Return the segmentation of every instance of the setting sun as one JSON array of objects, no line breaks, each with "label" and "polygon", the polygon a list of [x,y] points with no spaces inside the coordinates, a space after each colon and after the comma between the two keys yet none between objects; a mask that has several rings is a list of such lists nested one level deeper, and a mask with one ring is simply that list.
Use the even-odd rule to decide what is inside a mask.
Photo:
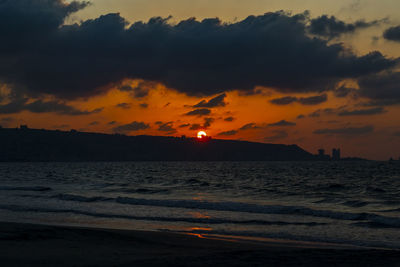
[{"label": "setting sun", "polygon": [[202,138],[206,137],[207,136],[206,132],[202,131],[199,131],[197,135],[197,138],[201,139]]}]

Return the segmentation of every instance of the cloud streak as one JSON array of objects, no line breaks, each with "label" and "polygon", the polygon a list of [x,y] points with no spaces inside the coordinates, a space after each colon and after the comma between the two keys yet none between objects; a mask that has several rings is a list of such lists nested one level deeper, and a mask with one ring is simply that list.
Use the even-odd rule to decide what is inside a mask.
[{"label": "cloud streak", "polygon": [[397,26],[386,29],[383,35],[385,39],[393,41],[400,42],[400,25],[398,26]]},{"label": "cloud streak", "polygon": [[99,113],[103,111],[103,108],[95,109],[91,111],[85,110],[81,110],[69,105],[64,102],[60,101],[50,101],[36,100],[32,102],[28,102],[28,99],[24,98],[19,98],[17,99],[13,99],[12,102],[6,104],[0,105],[0,114],[11,114],[18,113],[24,111],[28,111],[34,113],[55,113],[61,115],[78,116],[83,115],[87,115]]},{"label": "cloud streak", "polygon": [[209,108],[222,107],[226,106],[226,102],[223,100],[226,98],[226,94],[225,93],[216,97],[209,100],[210,101],[203,100],[197,104],[192,107],[196,108]]},{"label": "cloud streak", "polygon": [[303,105],[317,105],[325,102],[329,99],[328,98],[327,94],[324,94],[315,96],[307,97],[299,97],[301,98],[289,96],[287,97],[278,98],[270,100],[270,103],[277,105],[288,105],[294,103],[299,103]]},{"label": "cloud streak", "polygon": [[337,37],[343,34],[353,33],[359,29],[363,29],[374,26],[378,25],[386,20],[386,19],[367,22],[363,20],[359,20],[353,23],[347,23],[338,19],[334,16],[323,15],[319,17],[310,20],[309,31],[313,34],[322,36],[326,37],[330,39]]},{"label": "cloud streak", "polygon": [[205,116],[210,114],[211,112],[211,110],[209,109],[197,109],[192,111],[191,111],[185,114],[187,116]]},{"label": "cloud streak", "polygon": [[165,123],[161,123],[158,128],[158,131],[165,132],[168,134],[172,134],[177,132],[178,131],[174,128],[173,127],[173,122],[169,122]]},{"label": "cloud streak", "polygon": [[328,128],[315,130],[313,133],[315,134],[324,135],[359,135],[371,133],[374,131],[374,127],[371,125],[367,125],[369,126],[360,127],[356,127],[336,128]]},{"label": "cloud streak", "polygon": [[135,121],[134,122],[127,124],[118,126],[113,128],[113,131],[117,133],[127,133],[132,132],[149,129],[150,127],[150,125],[143,122],[139,122]]},{"label": "cloud streak", "polygon": [[382,107],[378,107],[376,108],[364,109],[354,110],[348,111],[350,110],[345,110],[338,113],[338,116],[367,116],[381,114],[385,113],[387,111]]},{"label": "cloud streak", "polygon": [[218,136],[233,136],[237,134],[239,132],[236,130],[230,130],[232,131],[227,131],[219,133]]},{"label": "cloud streak", "polygon": [[274,123],[268,124],[268,126],[273,127],[283,127],[296,126],[296,123],[292,122],[289,122],[285,120],[281,120],[281,121]]}]

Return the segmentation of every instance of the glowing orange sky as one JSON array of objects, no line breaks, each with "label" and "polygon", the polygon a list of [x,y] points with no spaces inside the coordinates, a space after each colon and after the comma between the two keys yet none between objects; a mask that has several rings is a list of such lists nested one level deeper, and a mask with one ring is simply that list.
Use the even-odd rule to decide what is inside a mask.
[{"label": "glowing orange sky", "polygon": [[[188,116],[184,114],[196,109],[192,107],[202,100],[209,100],[217,96],[197,97],[180,93],[161,84],[149,84],[149,95],[140,98],[134,97],[129,93],[118,90],[116,86],[102,94],[86,99],[79,99],[65,102],[82,110],[92,110],[104,108],[100,113],[78,116],[59,115],[52,113],[33,113],[26,111],[15,114],[0,115],[0,124],[4,127],[16,127],[21,124],[27,124],[32,128],[41,128],[67,130],[72,129],[97,132],[114,133],[114,127],[135,122],[142,122],[149,125],[149,129],[127,132],[132,135],[147,134],[152,135],[195,136],[200,129],[190,130],[190,126],[197,124],[204,125],[205,118],[212,118],[211,126],[201,128],[215,138],[290,144],[297,144],[314,154],[321,147],[329,151],[336,146],[342,148],[344,156],[355,156],[386,160],[390,157],[398,158],[400,154],[400,109],[398,105],[385,107],[385,112],[376,115],[339,117],[337,113],[321,112],[320,117],[310,115],[316,111],[327,109],[339,110],[344,107],[348,110],[357,110],[362,99],[344,98],[337,98],[331,92],[327,93],[328,101],[318,105],[304,105],[297,103],[281,106],[271,104],[269,100],[289,96],[267,88],[259,88],[263,92],[255,95],[243,95],[237,91],[226,92],[225,106],[210,108],[211,114],[204,116]],[[147,19],[153,16],[175,15],[175,21],[194,15],[201,17],[216,16],[232,21],[237,17],[241,18],[254,13],[258,14],[279,9],[289,9],[299,13],[308,8],[317,15],[326,13],[340,15],[342,19],[353,21],[359,18],[376,19],[390,16],[392,25],[400,21],[400,17],[396,17],[393,10],[400,8],[400,2],[388,0],[378,2],[381,6],[377,6],[378,1],[368,1],[355,12],[350,12],[353,1],[348,0],[336,1],[270,1],[234,1],[229,8],[225,8],[227,1],[129,1],[118,0],[114,1],[94,0],[92,6],[74,15],[69,21],[74,22],[109,12],[123,11],[122,15],[126,17],[132,22],[139,19]],[[373,42],[372,38],[381,34],[386,25],[380,25],[345,36],[332,42],[341,42],[357,54],[364,54],[377,49],[387,56],[392,58],[400,56],[400,44],[378,39]],[[359,135],[337,134],[324,135],[313,133],[319,129],[330,129],[363,127],[371,124],[374,128],[372,132]],[[162,122],[175,130],[170,132],[158,130]],[[142,81],[134,80],[122,81],[134,88]],[[280,126],[271,125],[283,120],[294,125]],[[308,97],[318,95],[314,94],[291,94],[292,97]],[[244,125],[252,123],[251,129],[240,130]],[[219,135],[224,132],[231,134]],[[297,117],[304,114],[304,118]]]},{"label": "glowing orange sky", "polygon": [[[114,127],[135,121],[149,123],[150,129],[130,132],[126,134],[136,135],[140,134],[181,136],[179,135],[195,136],[199,130],[190,130],[189,127],[179,128],[183,124],[204,124],[204,118],[211,118],[215,120],[210,127],[201,129],[206,130],[207,134],[216,138],[290,144],[297,144],[314,153],[320,147],[329,150],[334,147],[341,147],[345,156],[361,156],[378,159],[385,159],[391,156],[396,156],[393,148],[400,147],[400,139],[394,136],[388,138],[392,132],[399,129],[399,108],[389,108],[387,113],[374,116],[338,117],[334,115],[325,115],[318,118],[306,117],[318,109],[337,108],[350,103],[348,99],[339,99],[330,94],[328,102],[314,106],[305,106],[295,103],[288,106],[278,106],[268,103],[270,99],[283,96],[270,90],[265,90],[264,95],[255,95],[245,96],[235,92],[228,93],[224,101],[228,104],[224,107],[211,108],[212,112],[209,116],[185,116],[187,112],[194,110],[193,106],[203,99],[208,100],[212,98],[191,97],[167,88],[159,84],[154,89],[149,91],[149,95],[140,99],[134,98],[127,92],[122,92],[116,89],[110,90],[107,94],[98,96],[85,100],[71,102],[74,106],[87,110],[105,107],[102,113],[83,116],[65,116],[48,113],[34,114],[26,111],[11,117],[16,119],[8,124],[13,127],[25,123],[34,128],[45,128],[67,130],[72,128],[85,131],[112,133]],[[352,136],[341,135],[323,136],[312,134],[315,129],[325,128],[354,127],[368,124],[375,125],[375,132],[371,134]],[[159,131],[157,122],[170,123],[177,132],[171,133]],[[295,123],[297,126],[285,126],[279,127],[267,126],[282,120]],[[254,123],[257,129],[238,130],[243,126],[250,123]],[[229,136],[217,136],[220,132],[237,131],[237,134]],[[131,106],[127,108],[116,107],[121,103],[126,103]],[[286,132],[288,137],[275,136],[280,132]],[[296,119],[299,114],[304,114],[306,118]],[[229,117],[233,117],[234,121],[224,121]],[[130,81],[133,86],[138,81]],[[147,104],[146,108],[142,107],[143,102]],[[109,125],[113,120],[115,124]]]}]

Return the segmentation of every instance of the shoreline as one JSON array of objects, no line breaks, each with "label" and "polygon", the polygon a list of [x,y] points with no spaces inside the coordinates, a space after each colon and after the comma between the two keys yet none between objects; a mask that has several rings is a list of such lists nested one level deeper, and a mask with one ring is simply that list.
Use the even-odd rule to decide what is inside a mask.
[{"label": "shoreline", "polygon": [[376,249],[340,246],[332,246],[328,244],[297,242],[288,242],[271,239],[267,241],[229,239],[221,237],[198,236],[194,235],[169,232],[159,232],[128,230],[120,230],[80,227],[17,223],[7,222],[0,222],[0,265],[5,266],[206,266],[308,266],[400,266],[400,251],[387,249]]}]

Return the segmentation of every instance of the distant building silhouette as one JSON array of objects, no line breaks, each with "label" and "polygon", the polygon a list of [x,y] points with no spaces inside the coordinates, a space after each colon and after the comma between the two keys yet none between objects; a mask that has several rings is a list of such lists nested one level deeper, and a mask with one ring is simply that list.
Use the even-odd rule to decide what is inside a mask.
[{"label": "distant building silhouette", "polygon": [[22,130],[26,130],[29,129],[28,126],[29,125],[20,125],[20,129]]},{"label": "distant building silhouette", "polygon": [[333,149],[332,152],[332,160],[333,160],[337,161],[341,159],[341,152],[340,148],[336,149]]},{"label": "distant building silhouette", "polygon": [[330,160],[330,156],[325,154],[325,150],[323,149],[319,149],[318,152],[318,156],[317,154],[318,160],[320,160],[325,161]]}]

